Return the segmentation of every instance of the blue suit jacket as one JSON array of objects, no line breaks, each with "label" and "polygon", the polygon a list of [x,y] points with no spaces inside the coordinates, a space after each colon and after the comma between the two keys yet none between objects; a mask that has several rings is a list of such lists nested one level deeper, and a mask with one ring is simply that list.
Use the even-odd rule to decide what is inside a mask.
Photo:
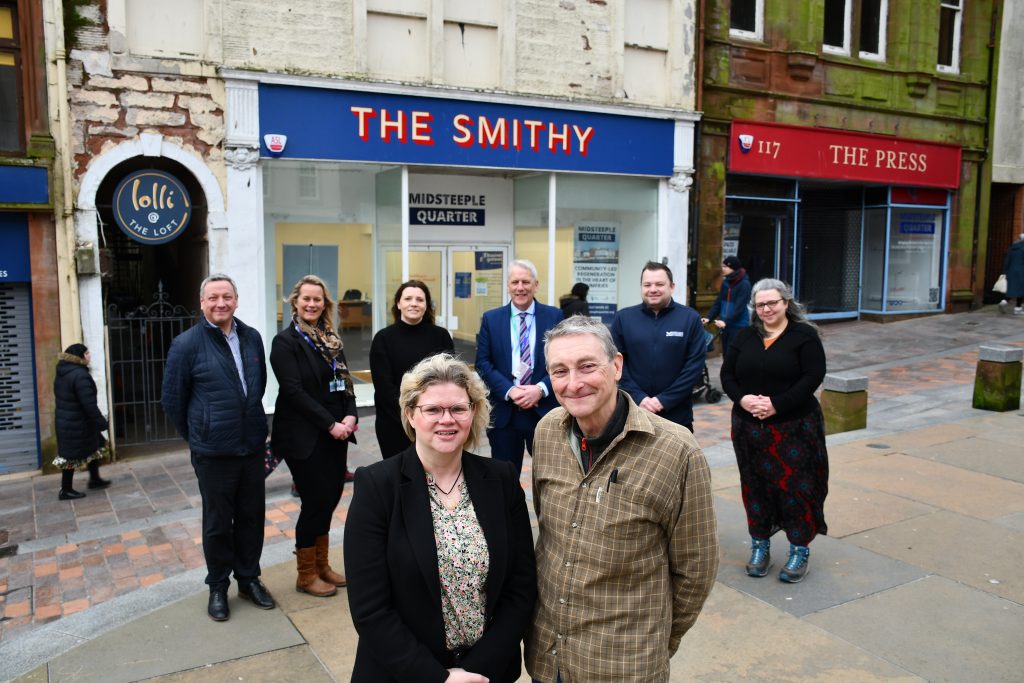
[{"label": "blue suit jacket", "polygon": [[[512,365],[511,328],[510,304],[490,310],[483,315],[477,338],[476,370],[489,388],[492,407],[492,426],[498,429],[508,425],[516,409],[515,403],[504,398],[515,382]],[[535,302],[535,321],[536,331],[535,354],[531,384],[543,383],[548,393],[533,410],[538,419],[557,406],[546,365],[543,347],[543,335],[563,319],[561,309]]]}]

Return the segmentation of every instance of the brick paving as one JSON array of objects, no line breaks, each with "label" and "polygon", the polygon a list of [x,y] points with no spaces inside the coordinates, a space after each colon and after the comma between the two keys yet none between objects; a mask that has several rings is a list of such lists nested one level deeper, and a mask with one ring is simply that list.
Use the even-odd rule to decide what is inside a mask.
[{"label": "brick paving", "polygon": [[[9,641],[40,626],[204,565],[201,543],[201,500],[186,450],[104,466],[103,473],[115,482],[109,489],[91,492],[79,501],[57,501],[58,474],[0,482],[0,515],[13,543],[22,544],[18,554],[0,559],[0,641]],[[869,377],[869,403],[946,387],[973,384],[977,348],[963,348],[990,339],[1024,347],[1024,321],[980,312],[883,325],[858,321],[826,326],[823,332],[831,370],[863,368]],[[266,546],[292,541],[299,510],[298,501],[289,495],[290,478],[284,465],[267,480]],[[704,447],[728,443],[731,405],[727,397],[712,406],[700,401],[695,406],[697,438]],[[357,467],[380,459],[373,438],[364,438],[360,445],[350,450],[350,466]],[[343,526],[352,487],[347,487],[331,526]],[[523,486],[530,495],[529,458],[523,474]],[[708,362],[716,386],[720,358]],[[372,418],[366,418],[360,434],[372,434]],[[84,490],[86,474],[76,476]]]}]

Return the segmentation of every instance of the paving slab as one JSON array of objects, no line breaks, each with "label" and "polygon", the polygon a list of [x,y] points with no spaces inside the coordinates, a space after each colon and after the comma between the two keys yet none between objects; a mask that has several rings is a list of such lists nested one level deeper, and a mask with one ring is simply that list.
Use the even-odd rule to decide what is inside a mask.
[{"label": "paving slab", "polygon": [[1024,512],[1020,513],[1014,513],[997,518],[991,521],[996,524],[1008,529],[1021,532],[1024,532]]},{"label": "paving slab", "polygon": [[832,683],[918,682],[922,679],[801,619],[775,609],[741,592],[719,583],[714,588],[695,625],[684,637],[679,650],[671,661],[670,681],[677,683],[689,682],[754,681],[792,682],[817,681]]},{"label": "paving slab", "polygon": [[[905,454],[932,461],[939,462],[1009,480],[1024,483],[1024,450],[1019,442],[1013,446],[1009,444],[983,437],[975,436],[926,447],[904,449]],[[1024,441],[1024,433],[1020,437]]]},{"label": "paving slab", "polygon": [[231,620],[216,624],[205,613],[208,594],[203,592],[168,606],[111,631],[56,658],[49,665],[50,682],[73,681],[77,683],[112,683],[136,681],[281,649],[304,643],[301,637],[282,610],[262,610],[238,599],[233,588],[229,592]]},{"label": "paving slab", "polygon": [[923,568],[929,572],[961,582],[987,592],[1024,604],[1024,577],[1020,570],[1021,550],[1024,546],[1024,532],[1011,530],[999,525],[951,512],[939,511],[845,538],[851,543]]},{"label": "paving slab", "polygon": [[878,490],[981,519],[991,519],[1015,512],[1024,512],[1024,484],[995,477],[936,462],[932,462],[898,453],[880,458],[850,463],[831,475],[838,482],[846,482]]},{"label": "paving slab", "polygon": [[840,482],[831,482],[825,504],[825,518],[829,527],[829,537],[840,538],[924,515],[936,511],[935,507],[857,485]]},{"label": "paving slab", "polygon": [[887,437],[886,442],[901,450],[908,448],[931,446],[974,436],[975,432],[965,426],[955,423],[930,426],[892,434]]},{"label": "paving slab", "polygon": [[1006,600],[938,576],[933,576],[808,616],[806,620],[907,670],[935,683],[975,681],[990,683],[1019,683],[1024,663],[1024,606]]},{"label": "paving slab", "polygon": [[349,612],[347,593],[342,589],[337,596],[319,601],[319,606],[290,612],[289,616],[294,625],[323,663],[334,679],[338,681],[348,681],[351,677],[354,661],[357,637]]},{"label": "paving slab", "polygon": [[279,683],[283,682],[302,683],[331,683],[336,680],[327,672],[322,664],[308,646],[300,645],[240,659],[206,666],[179,673],[161,677],[160,681],[164,683],[218,683],[226,681],[244,681],[248,683]]},{"label": "paving slab", "polygon": [[[919,579],[926,575],[926,571],[914,566],[827,536],[818,536],[811,545],[810,568],[802,583],[790,584],[779,581],[776,575],[788,556],[788,542],[781,531],[773,537],[773,564],[767,576],[753,579],[745,574],[745,565],[751,553],[743,505],[718,493],[715,497],[721,553],[718,581],[795,616],[803,616]],[[739,496],[738,490],[729,490],[734,496]]]}]

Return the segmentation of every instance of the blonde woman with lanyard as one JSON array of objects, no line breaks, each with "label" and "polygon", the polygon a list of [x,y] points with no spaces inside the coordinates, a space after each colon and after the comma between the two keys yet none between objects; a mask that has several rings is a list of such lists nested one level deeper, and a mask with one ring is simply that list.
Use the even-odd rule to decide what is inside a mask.
[{"label": "blonde woman with lanyard", "polygon": [[296,283],[288,299],[292,312],[291,324],[274,338],[269,359],[280,387],[276,403],[271,442],[274,453],[283,456],[289,467],[301,498],[301,508],[296,527],[297,590],[319,597],[335,595],[337,587],[346,585],[345,577],[331,569],[328,559],[329,533],[333,514],[341,497],[345,481],[348,442],[355,443],[357,416],[352,380],[346,365],[342,342],[335,331],[332,321],[336,306],[323,279],[308,274]]}]

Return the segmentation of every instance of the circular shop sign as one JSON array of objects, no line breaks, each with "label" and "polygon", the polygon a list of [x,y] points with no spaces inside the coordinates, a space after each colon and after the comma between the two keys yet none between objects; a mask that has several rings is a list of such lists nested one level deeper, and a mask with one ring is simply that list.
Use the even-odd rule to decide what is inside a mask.
[{"label": "circular shop sign", "polygon": [[187,226],[191,215],[190,197],[183,184],[175,177],[167,172],[156,170],[142,170],[130,174],[119,183],[114,193],[113,210],[115,220],[123,232],[133,240],[146,244],[154,245],[165,244],[180,236]]}]

